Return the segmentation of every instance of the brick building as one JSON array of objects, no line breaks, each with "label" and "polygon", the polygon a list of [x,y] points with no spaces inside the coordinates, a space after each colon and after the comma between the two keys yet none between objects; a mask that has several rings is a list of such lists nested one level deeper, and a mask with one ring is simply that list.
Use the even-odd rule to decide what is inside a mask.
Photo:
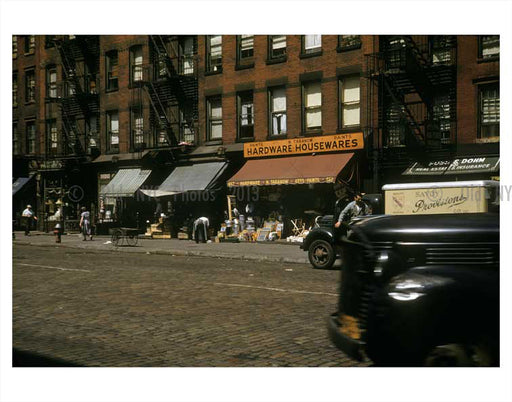
[{"label": "brick building", "polygon": [[[353,150],[349,148],[333,153],[322,152],[324,138],[351,138],[352,133],[362,133],[366,117],[366,85],[363,79],[364,54],[373,52],[374,41],[371,36],[295,35],[230,35],[226,36],[200,36],[198,40],[199,55],[204,54],[199,66],[199,126],[204,148],[220,149],[226,152],[238,172],[228,181],[229,191],[236,195],[242,205],[250,201],[256,201],[262,209],[261,215],[266,216],[274,211],[293,217],[304,217],[304,211],[309,210],[313,213],[327,213],[333,209],[336,188],[342,196],[346,187],[361,188],[361,179],[367,166],[362,134],[359,149]],[[287,150],[268,155],[264,155],[265,159],[244,158],[244,144],[259,142],[262,147],[283,144],[291,146],[312,144],[317,141],[317,155],[313,157]]]},{"label": "brick building", "polygon": [[[388,182],[499,177],[499,36],[227,35],[13,36],[13,179],[18,179],[13,195],[15,213],[26,203],[36,204],[41,228],[51,228],[51,217],[62,207],[69,229],[76,227],[78,207],[85,205],[106,223],[136,225],[137,212],[144,220],[159,208],[178,215],[214,214],[221,221],[227,193],[235,194],[240,207],[257,200],[262,217],[287,205],[289,216],[329,212],[337,197],[345,197],[355,190],[374,192]],[[475,159],[479,157],[479,166],[445,171],[457,159]],[[217,196],[207,200],[175,196],[211,189]]]},{"label": "brick building", "polygon": [[499,177],[499,36],[380,36],[378,52],[367,55],[366,71],[369,93],[367,132],[370,146],[369,153],[372,160],[372,186],[375,191],[381,184],[406,181],[445,181],[469,179],[486,179]]}]

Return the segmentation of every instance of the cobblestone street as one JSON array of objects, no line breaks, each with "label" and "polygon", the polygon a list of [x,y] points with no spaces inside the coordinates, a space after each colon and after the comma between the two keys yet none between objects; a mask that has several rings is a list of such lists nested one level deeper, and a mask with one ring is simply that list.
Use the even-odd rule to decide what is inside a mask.
[{"label": "cobblestone street", "polygon": [[327,337],[326,319],[336,308],[339,271],[314,270],[306,264],[291,264],[179,256],[153,255],[60,248],[53,246],[30,246],[17,244],[13,250],[13,347],[21,353],[28,353],[53,359],[65,365],[112,367],[246,367],[299,366],[304,367],[369,365],[351,360],[333,346]]}]

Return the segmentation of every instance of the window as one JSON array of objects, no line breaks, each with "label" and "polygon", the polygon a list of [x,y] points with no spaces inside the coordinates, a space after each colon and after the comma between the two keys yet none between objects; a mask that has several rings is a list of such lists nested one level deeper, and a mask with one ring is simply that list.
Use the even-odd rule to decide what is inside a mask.
[{"label": "window", "polygon": [[13,141],[13,154],[16,155],[21,154],[20,145],[18,134],[18,124],[17,122],[13,122],[13,131],[12,135]]},{"label": "window", "polygon": [[222,72],[222,35],[216,35],[214,36],[207,36],[207,72]]},{"label": "window", "polygon": [[18,103],[18,77],[17,73],[15,73],[13,74],[12,83],[12,97],[13,107],[17,107]]},{"label": "window", "polygon": [[132,126],[132,140],[135,148],[141,148],[144,143],[144,123],[143,114],[142,110],[138,109],[134,109],[132,112],[132,118],[131,122]]},{"label": "window", "polygon": [[90,94],[97,94],[97,78],[95,73],[91,72],[89,67],[87,63],[84,63],[84,90]]},{"label": "window", "polygon": [[119,117],[117,111],[108,111],[107,114],[107,131],[108,129],[107,138],[107,147],[108,151],[113,152],[119,152]]},{"label": "window", "polygon": [[483,85],[479,87],[479,138],[499,137],[500,110],[500,106],[499,83],[492,83],[494,84]]},{"label": "window", "polygon": [[254,138],[254,114],[253,91],[247,91],[246,92],[242,92],[237,95],[238,105],[238,139]]},{"label": "window", "polygon": [[479,58],[487,59],[491,58],[495,58],[499,56],[499,35],[491,35],[487,36],[479,36]]},{"label": "window", "polygon": [[305,54],[316,53],[321,51],[321,35],[304,35],[303,38],[303,53]]},{"label": "window", "polygon": [[35,74],[34,70],[27,70],[25,73],[25,102],[35,102]]},{"label": "window", "polygon": [[130,74],[131,83],[141,82],[143,78],[143,51],[142,46],[138,45],[134,46],[130,49],[130,66],[131,76]]},{"label": "window", "polygon": [[52,66],[47,68],[46,73],[46,94],[47,98],[57,98],[57,70],[55,66]]},{"label": "window", "polygon": [[167,133],[165,129],[159,129],[158,132],[158,146],[168,146],[169,144],[169,142],[167,140]]},{"label": "window", "polygon": [[68,117],[62,120],[62,129],[65,134],[65,147],[66,151],[72,154],[75,153],[80,152],[81,148],[80,138],[77,123],[75,117]]},{"label": "window", "polygon": [[286,110],[286,87],[276,87],[269,90],[270,110],[270,132],[271,136],[280,135],[286,135],[287,131]]},{"label": "window", "polygon": [[99,129],[98,125],[99,121],[97,115],[91,115],[86,122],[87,148],[88,154],[94,149],[99,148]]},{"label": "window", "polygon": [[404,39],[399,37],[393,37],[389,38],[385,38],[385,44],[384,42],[385,49],[386,68],[390,69],[399,69],[404,67],[406,59],[406,43]]},{"label": "window", "polygon": [[56,120],[52,119],[47,121],[46,129],[47,135],[47,142],[48,146],[47,153],[51,155],[57,154],[58,150],[58,136]]},{"label": "window", "polygon": [[273,59],[280,59],[286,57],[286,35],[270,35],[269,38],[269,54],[268,58],[272,60]]},{"label": "window", "polygon": [[15,35],[13,35],[12,38],[12,58],[17,58],[18,54],[18,37]]},{"label": "window", "polygon": [[45,48],[55,47],[55,42],[53,41],[57,38],[56,37],[55,35],[45,35]]},{"label": "window", "polygon": [[67,97],[71,97],[75,95],[76,93],[76,88],[75,81],[68,77],[65,71],[63,71],[64,79],[64,95]]},{"label": "window", "polygon": [[338,50],[348,50],[357,49],[361,47],[361,36],[359,35],[339,35],[338,38]]},{"label": "window", "polygon": [[213,140],[222,139],[222,100],[220,96],[216,96],[207,99],[207,134],[209,140]]},{"label": "window", "polygon": [[237,55],[237,62],[242,63],[247,60],[252,61],[254,54],[254,35],[237,35],[237,44],[238,48]]},{"label": "window", "polygon": [[390,104],[386,111],[385,117],[386,119],[385,123],[386,129],[386,147],[405,147],[405,126],[402,122],[403,106],[399,104]]},{"label": "window", "polygon": [[180,48],[182,53],[182,57],[180,65],[180,72],[185,75],[194,74],[194,37],[190,36],[186,36],[180,40]]},{"label": "window", "polygon": [[118,90],[118,54],[117,50],[113,50],[106,53],[106,64],[107,78],[106,87],[107,91],[113,91]]},{"label": "window", "polygon": [[339,79],[339,89],[340,111],[340,123],[339,127],[342,129],[352,127],[356,127],[360,126],[360,76],[349,76]]},{"label": "window", "polygon": [[451,115],[450,97],[446,94],[434,96],[433,107],[433,119],[439,131],[439,137],[442,144],[450,144]]},{"label": "window", "polygon": [[307,132],[308,131],[317,130],[321,129],[322,120],[321,111],[322,102],[321,95],[321,85],[320,81],[311,81],[303,84],[303,130]]},{"label": "window", "polygon": [[450,36],[435,35],[430,38],[431,49],[432,61],[433,64],[448,64],[451,62],[452,58],[453,38]]},{"label": "window", "polygon": [[36,150],[36,126],[34,121],[31,121],[26,123],[26,133],[27,149],[27,153],[30,154],[35,154]]},{"label": "window", "polygon": [[191,127],[192,122],[190,118],[187,118],[188,114],[182,110],[180,110],[180,141],[183,141],[189,143],[194,143],[195,138],[194,137],[194,133]]},{"label": "window", "polygon": [[34,54],[35,52],[35,36],[33,35],[29,35],[25,37],[25,50],[24,48],[25,54]]}]

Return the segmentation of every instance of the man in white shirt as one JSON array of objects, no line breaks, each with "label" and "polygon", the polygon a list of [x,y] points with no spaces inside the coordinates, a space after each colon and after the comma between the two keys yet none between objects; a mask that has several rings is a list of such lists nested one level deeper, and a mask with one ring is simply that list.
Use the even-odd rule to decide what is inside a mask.
[{"label": "man in white shirt", "polygon": [[199,217],[194,223],[194,228],[193,232],[196,243],[203,242],[201,243],[206,243],[208,239],[208,232],[209,222],[208,218],[204,217]]},{"label": "man in white shirt", "polygon": [[32,219],[36,220],[38,219],[35,215],[32,209],[31,205],[27,205],[26,209],[22,212],[22,217],[24,221],[25,231],[25,236],[26,236],[30,235],[30,231],[32,222]]}]

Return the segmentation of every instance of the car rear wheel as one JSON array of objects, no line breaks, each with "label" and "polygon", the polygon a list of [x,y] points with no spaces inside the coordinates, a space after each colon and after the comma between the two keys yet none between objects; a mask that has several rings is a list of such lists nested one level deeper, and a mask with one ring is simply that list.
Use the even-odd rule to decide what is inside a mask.
[{"label": "car rear wheel", "polygon": [[324,240],[315,240],[310,246],[308,250],[308,254],[309,260],[313,267],[319,269],[330,269],[333,265],[335,261],[336,257],[334,250],[331,244]]}]

